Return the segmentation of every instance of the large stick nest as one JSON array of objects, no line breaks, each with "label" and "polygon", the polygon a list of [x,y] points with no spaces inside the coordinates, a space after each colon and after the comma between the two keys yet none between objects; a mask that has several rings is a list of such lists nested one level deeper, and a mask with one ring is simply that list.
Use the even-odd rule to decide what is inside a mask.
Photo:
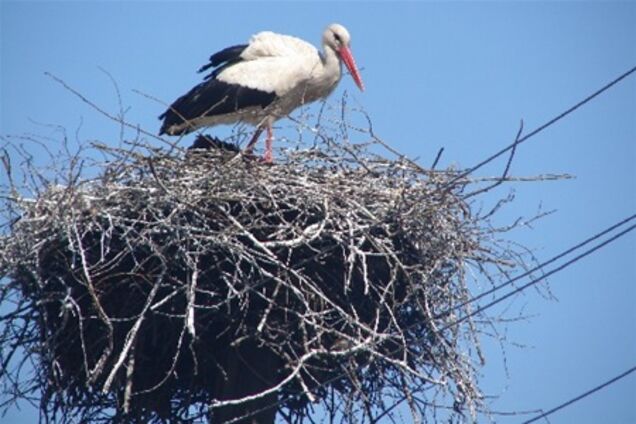
[{"label": "large stick nest", "polygon": [[[480,361],[473,320],[456,321],[470,312],[466,272],[471,263],[479,270],[501,263],[489,242],[492,231],[462,197],[471,182],[452,171],[428,171],[403,158],[389,159],[374,153],[379,146],[352,145],[327,138],[314,147],[285,151],[272,167],[222,149],[182,152],[136,145],[125,149],[94,147],[107,158],[92,179],[75,174],[62,185],[43,182],[32,197],[8,189],[3,213],[14,218],[6,235],[0,237],[2,302],[15,308],[4,316],[3,349],[14,348],[18,341],[35,367],[32,376],[5,373],[2,391],[16,399],[40,391],[39,404],[45,418],[63,422],[76,420],[135,421],[198,420],[228,406],[260,400],[291,422],[309,415],[312,403],[321,402],[328,414],[352,421],[370,419],[394,400],[406,399],[415,414],[425,414],[437,395],[444,397],[458,414],[475,409],[482,403],[474,372]],[[247,393],[237,393],[232,375],[249,367],[258,381]],[[12,170],[7,156],[4,168]]]}]

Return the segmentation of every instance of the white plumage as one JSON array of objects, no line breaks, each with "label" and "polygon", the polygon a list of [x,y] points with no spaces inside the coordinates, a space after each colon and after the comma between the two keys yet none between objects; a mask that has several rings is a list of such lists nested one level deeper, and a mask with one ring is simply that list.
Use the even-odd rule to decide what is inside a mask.
[{"label": "white plumage", "polygon": [[298,38],[266,31],[253,35],[248,44],[229,47],[210,56],[210,63],[201,68],[200,72],[212,69],[206,80],[175,101],[167,111],[159,117],[163,122],[160,134],[178,135],[188,133],[202,127],[242,121],[255,125],[257,129],[246,150],[250,152],[264,128],[268,133],[264,161],[272,162],[272,123],[287,115],[299,106],[327,96],[332,92],[341,77],[341,62],[346,65],[359,88],[365,89],[349,47],[350,39],[349,32],[340,24],[331,24],[323,34],[324,53],[320,53],[314,46]]}]

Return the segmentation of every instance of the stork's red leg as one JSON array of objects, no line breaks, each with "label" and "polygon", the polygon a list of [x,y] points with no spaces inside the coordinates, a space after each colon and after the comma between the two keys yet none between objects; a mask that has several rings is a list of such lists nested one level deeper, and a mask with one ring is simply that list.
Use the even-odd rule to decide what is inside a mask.
[{"label": "stork's red leg", "polygon": [[273,161],[273,154],[272,150],[273,138],[273,133],[271,125],[267,125],[266,151],[263,160],[266,163],[272,163]]}]

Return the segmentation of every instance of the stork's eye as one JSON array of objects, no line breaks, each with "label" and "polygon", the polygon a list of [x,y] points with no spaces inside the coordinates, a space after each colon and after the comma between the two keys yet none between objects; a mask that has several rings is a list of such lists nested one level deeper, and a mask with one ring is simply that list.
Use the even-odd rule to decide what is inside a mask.
[{"label": "stork's eye", "polygon": [[336,41],[338,44],[342,44],[342,41],[340,36],[336,33],[334,33],[334,37]]}]

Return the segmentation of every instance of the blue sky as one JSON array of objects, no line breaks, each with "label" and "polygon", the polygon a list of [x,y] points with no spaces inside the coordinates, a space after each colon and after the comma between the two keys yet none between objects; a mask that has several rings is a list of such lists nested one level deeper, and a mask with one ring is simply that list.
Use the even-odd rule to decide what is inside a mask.
[{"label": "blue sky", "polygon": [[[132,91],[137,90],[170,102],[201,80],[195,71],[217,49],[245,42],[252,33],[265,29],[295,35],[317,44],[324,27],[333,21],[346,25],[352,35],[352,50],[362,71],[366,92],[358,92],[350,77],[345,77],[331,100],[335,102],[344,90],[371,115],[376,133],[399,150],[428,166],[441,146],[445,148],[440,165],[469,167],[513,141],[521,118],[527,133],[636,64],[636,2],[589,2],[189,2],[2,2],[0,6],[0,134],[39,133],[52,131],[34,122],[58,124],[85,140],[118,140],[119,126],[97,114],[43,74],[54,73],[96,103],[115,114],[118,110],[117,97],[103,67],[118,82],[129,120],[151,131],[158,131],[162,106]],[[549,288],[558,301],[548,300],[532,289],[508,303],[514,313],[521,310],[531,318],[506,325],[505,364],[497,343],[484,337],[488,362],[480,379],[487,394],[499,397],[490,404],[497,411],[547,409],[573,397],[636,364],[636,235],[631,234],[551,278]],[[573,180],[509,185],[494,195],[502,197],[513,189],[517,199],[496,218],[502,224],[533,215],[539,207],[557,211],[529,227],[513,231],[508,237],[532,249],[542,261],[636,211],[636,74],[520,147],[511,173],[522,176],[562,172],[577,176]],[[636,423],[636,375],[631,376],[551,417],[551,423]],[[23,411],[12,411],[2,422],[31,422],[38,415],[23,404]],[[476,172],[480,176],[499,175],[504,164],[503,159]],[[495,416],[497,423],[520,422],[520,416]],[[495,199],[487,195],[485,205]]]}]

